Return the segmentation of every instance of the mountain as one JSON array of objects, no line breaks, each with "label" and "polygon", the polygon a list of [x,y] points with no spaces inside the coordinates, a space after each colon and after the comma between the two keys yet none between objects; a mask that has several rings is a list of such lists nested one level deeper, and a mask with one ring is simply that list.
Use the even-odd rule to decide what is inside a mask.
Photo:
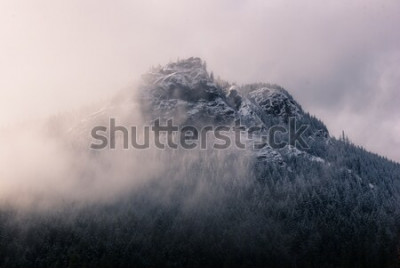
[{"label": "mountain", "polygon": [[[287,91],[279,86],[261,83],[241,86],[233,85],[223,81],[217,81],[207,72],[205,63],[200,58],[190,58],[169,64],[163,67],[154,68],[143,76],[143,83],[140,88],[141,93],[139,98],[144,110],[144,115],[150,122],[159,119],[165,121],[172,118],[177,123],[181,125],[193,125],[197,126],[212,125],[233,125],[233,122],[239,122],[244,132],[253,132],[254,140],[260,140],[262,136],[268,136],[268,131],[271,126],[278,126],[287,127],[290,118],[294,118],[298,124],[308,125],[308,130],[304,133],[306,143],[314,147],[323,147],[331,142],[326,126],[322,122],[306,113]],[[259,160],[269,161],[276,161],[283,165],[283,155],[292,155],[305,158],[311,161],[324,161],[317,149],[300,151],[295,147],[290,145],[279,150],[266,146],[257,152]],[[287,135],[282,139],[287,141]]]},{"label": "mountain", "polygon": [[[400,165],[355,145],[346,137],[334,138],[321,121],[306,112],[286,90],[277,85],[265,83],[237,85],[216,78],[207,71],[205,62],[198,58],[189,58],[153,68],[142,76],[141,82],[136,89],[122,92],[100,109],[76,123],[58,123],[49,128],[54,140],[59,138],[74,161],[67,175],[75,178],[78,186],[74,195],[83,192],[90,196],[92,190],[102,192],[93,199],[65,203],[47,212],[21,214],[12,208],[0,208],[0,267],[100,267],[381,267],[398,267],[400,224]],[[94,150],[88,149],[94,137],[89,135],[94,126],[106,126],[105,136],[110,137],[110,118],[114,118],[118,126],[153,127],[158,121],[165,125],[170,119],[178,127],[190,126],[200,129],[207,127],[227,127],[226,137],[235,138],[236,129],[246,147],[238,148],[234,143],[221,150],[212,147],[188,149],[183,148],[147,149],[123,148]],[[284,130],[295,126],[304,142],[291,142],[292,134]],[[274,133],[272,142],[263,138],[270,137],[271,129],[280,130]],[[164,133],[157,136],[164,141],[170,139]],[[201,141],[195,134],[191,141]],[[125,139],[120,136],[115,139],[123,143]],[[215,136],[208,141],[212,143],[219,137]],[[59,125],[69,125],[59,131]]]}]

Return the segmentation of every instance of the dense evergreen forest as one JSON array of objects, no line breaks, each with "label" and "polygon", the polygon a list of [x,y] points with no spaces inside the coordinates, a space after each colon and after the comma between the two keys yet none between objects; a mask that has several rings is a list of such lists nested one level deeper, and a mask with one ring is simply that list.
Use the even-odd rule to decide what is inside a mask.
[{"label": "dense evergreen forest", "polygon": [[185,157],[183,153],[162,156],[172,163],[162,177],[153,179],[134,191],[112,202],[86,205],[70,204],[49,212],[19,212],[11,208],[1,207],[0,220],[0,267],[201,267],[210,266],[243,267],[397,267],[398,263],[400,216],[399,200],[400,194],[400,166],[355,146],[347,141],[332,139],[333,144],[325,148],[325,158],[329,164],[308,161],[295,157],[285,159],[287,166],[281,167],[266,163],[261,164],[233,153],[222,157],[215,153],[198,152],[197,157]]}]

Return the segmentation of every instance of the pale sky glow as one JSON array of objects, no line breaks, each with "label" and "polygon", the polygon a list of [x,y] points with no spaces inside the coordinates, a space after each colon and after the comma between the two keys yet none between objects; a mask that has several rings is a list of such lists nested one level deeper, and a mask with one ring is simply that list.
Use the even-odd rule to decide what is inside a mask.
[{"label": "pale sky glow", "polygon": [[133,1],[75,0],[65,1],[43,0],[2,0],[0,4],[0,127],[39,117],[43,117],[109,98],[119,90],[128,87],[152,65],[164,64],[171,60],[193,56],[198,56],[207,61],[209,69],[222,78],[236,83],[263,82],[277,83],[286,88],[305,109],[324,121],[333,135],[337,136],[343,129],[353,142],[400,162],[400,35],[397,28],[400,23],[400,2],[396,0],[323,1],[314,0],[298,1],[284,0],[224,1],[177,1]]}]

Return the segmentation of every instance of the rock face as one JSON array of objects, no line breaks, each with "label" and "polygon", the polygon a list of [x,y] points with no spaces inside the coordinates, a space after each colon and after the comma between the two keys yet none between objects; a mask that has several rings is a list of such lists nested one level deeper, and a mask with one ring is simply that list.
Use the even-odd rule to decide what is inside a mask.
[{"label": "rock face", "polygon": [[148,73],[143,76],[144,83],[141,87],[142,98],[146,106],[145,115],[155,118],[167,119],[172,118],[178,123],[197,124],[210,124],[208,123],[219,124],[232,122],[235,114],[235,109],[228,104],[226,94],[213,80],[206,70],[205,65],[199,58],[188,58],[190,59],[168,64],[164,67],[154,68]]},{"label": "rock face", "polygon": [[[287,126],[289,118],[295,118],[297,122],[309,126],[305,134],[307,141],[311,143],[320,142],[329,142],[329,135],[325,126],[318,120],[305,113],[301,107],[286,90],[276,85],[264,84],[254,84],[239,86],[221,81],[215,81],[206,69],[206,65],[200,58],[191,58],[154,68],[142,76],[143,81],[140,87],[140,101],[145,118],[151,122],[156,119],[166,120],[172,118],[176,124],[202,126],[209,124],[216,125],[231,125],[239,120],[244,132],[257,128],[255,135],[268,135],[268,129],[274,125]],[[274,149],[266,145],[256,152],[257,158],[261,161],[272,161],[284,165],[282,155],[290,155],[304,157],[312,161],[324,161],[309,151],[300,151],[295,148],[288,148]]]},{"label": "rock face", "polygon": [[265,114],[276,116],[280,116],[284,118],[291,117],[301,118],[303,112],[301,108],[285,90],[281,89],[277,89],[265,87],[252,91],[248,95],[249,99],[259,106]]}]

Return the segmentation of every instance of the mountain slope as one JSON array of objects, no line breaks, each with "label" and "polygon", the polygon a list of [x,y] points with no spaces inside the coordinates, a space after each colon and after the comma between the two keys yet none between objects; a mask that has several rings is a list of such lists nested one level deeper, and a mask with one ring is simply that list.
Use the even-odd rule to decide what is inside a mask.
[{"label": "mountain slope", "polygon": [[[332,138],[323,122],[306,113],[287,91],[276,85],[260,83],[240,86],[214,79],[207,71],[202,59],[190,58],[152,69],[144,75],[136,97],[129,91],[108,104],[102,109],[69,128],[67,141],[72,144],[68,149],[78,160],[68,173],[77,176],[77,184],[89,194],[105,189],[104,196],[119,188],[118,193],[105,201],[99,197],[93,202],[68,202],[44,213],[19,213],[12,207],[0,209],[0,267],[133,267],[398,267],[400,224],[400,165],[356,146],[347,140]],[[149,150],[88,150],[88,134],[93,126],[107,124],[110,117],[116,117],[120,125],[153,125],[157,119],[164,121],[172,118],[179,126],[234,126],[239,119],[243,140],[253,145],[253,141],[245,139],[251,131],[255,139],[266,135],[272,126],[286,127],[294,117],[296,124],[309,126],[303,135],[309,148],[293,145],[276,148],[267,144],[263,146],[217,150],[212,148],[187,150],[181,149]],[[279,141],[287,141],[289,137],[284,133],[278,137]]]}]

